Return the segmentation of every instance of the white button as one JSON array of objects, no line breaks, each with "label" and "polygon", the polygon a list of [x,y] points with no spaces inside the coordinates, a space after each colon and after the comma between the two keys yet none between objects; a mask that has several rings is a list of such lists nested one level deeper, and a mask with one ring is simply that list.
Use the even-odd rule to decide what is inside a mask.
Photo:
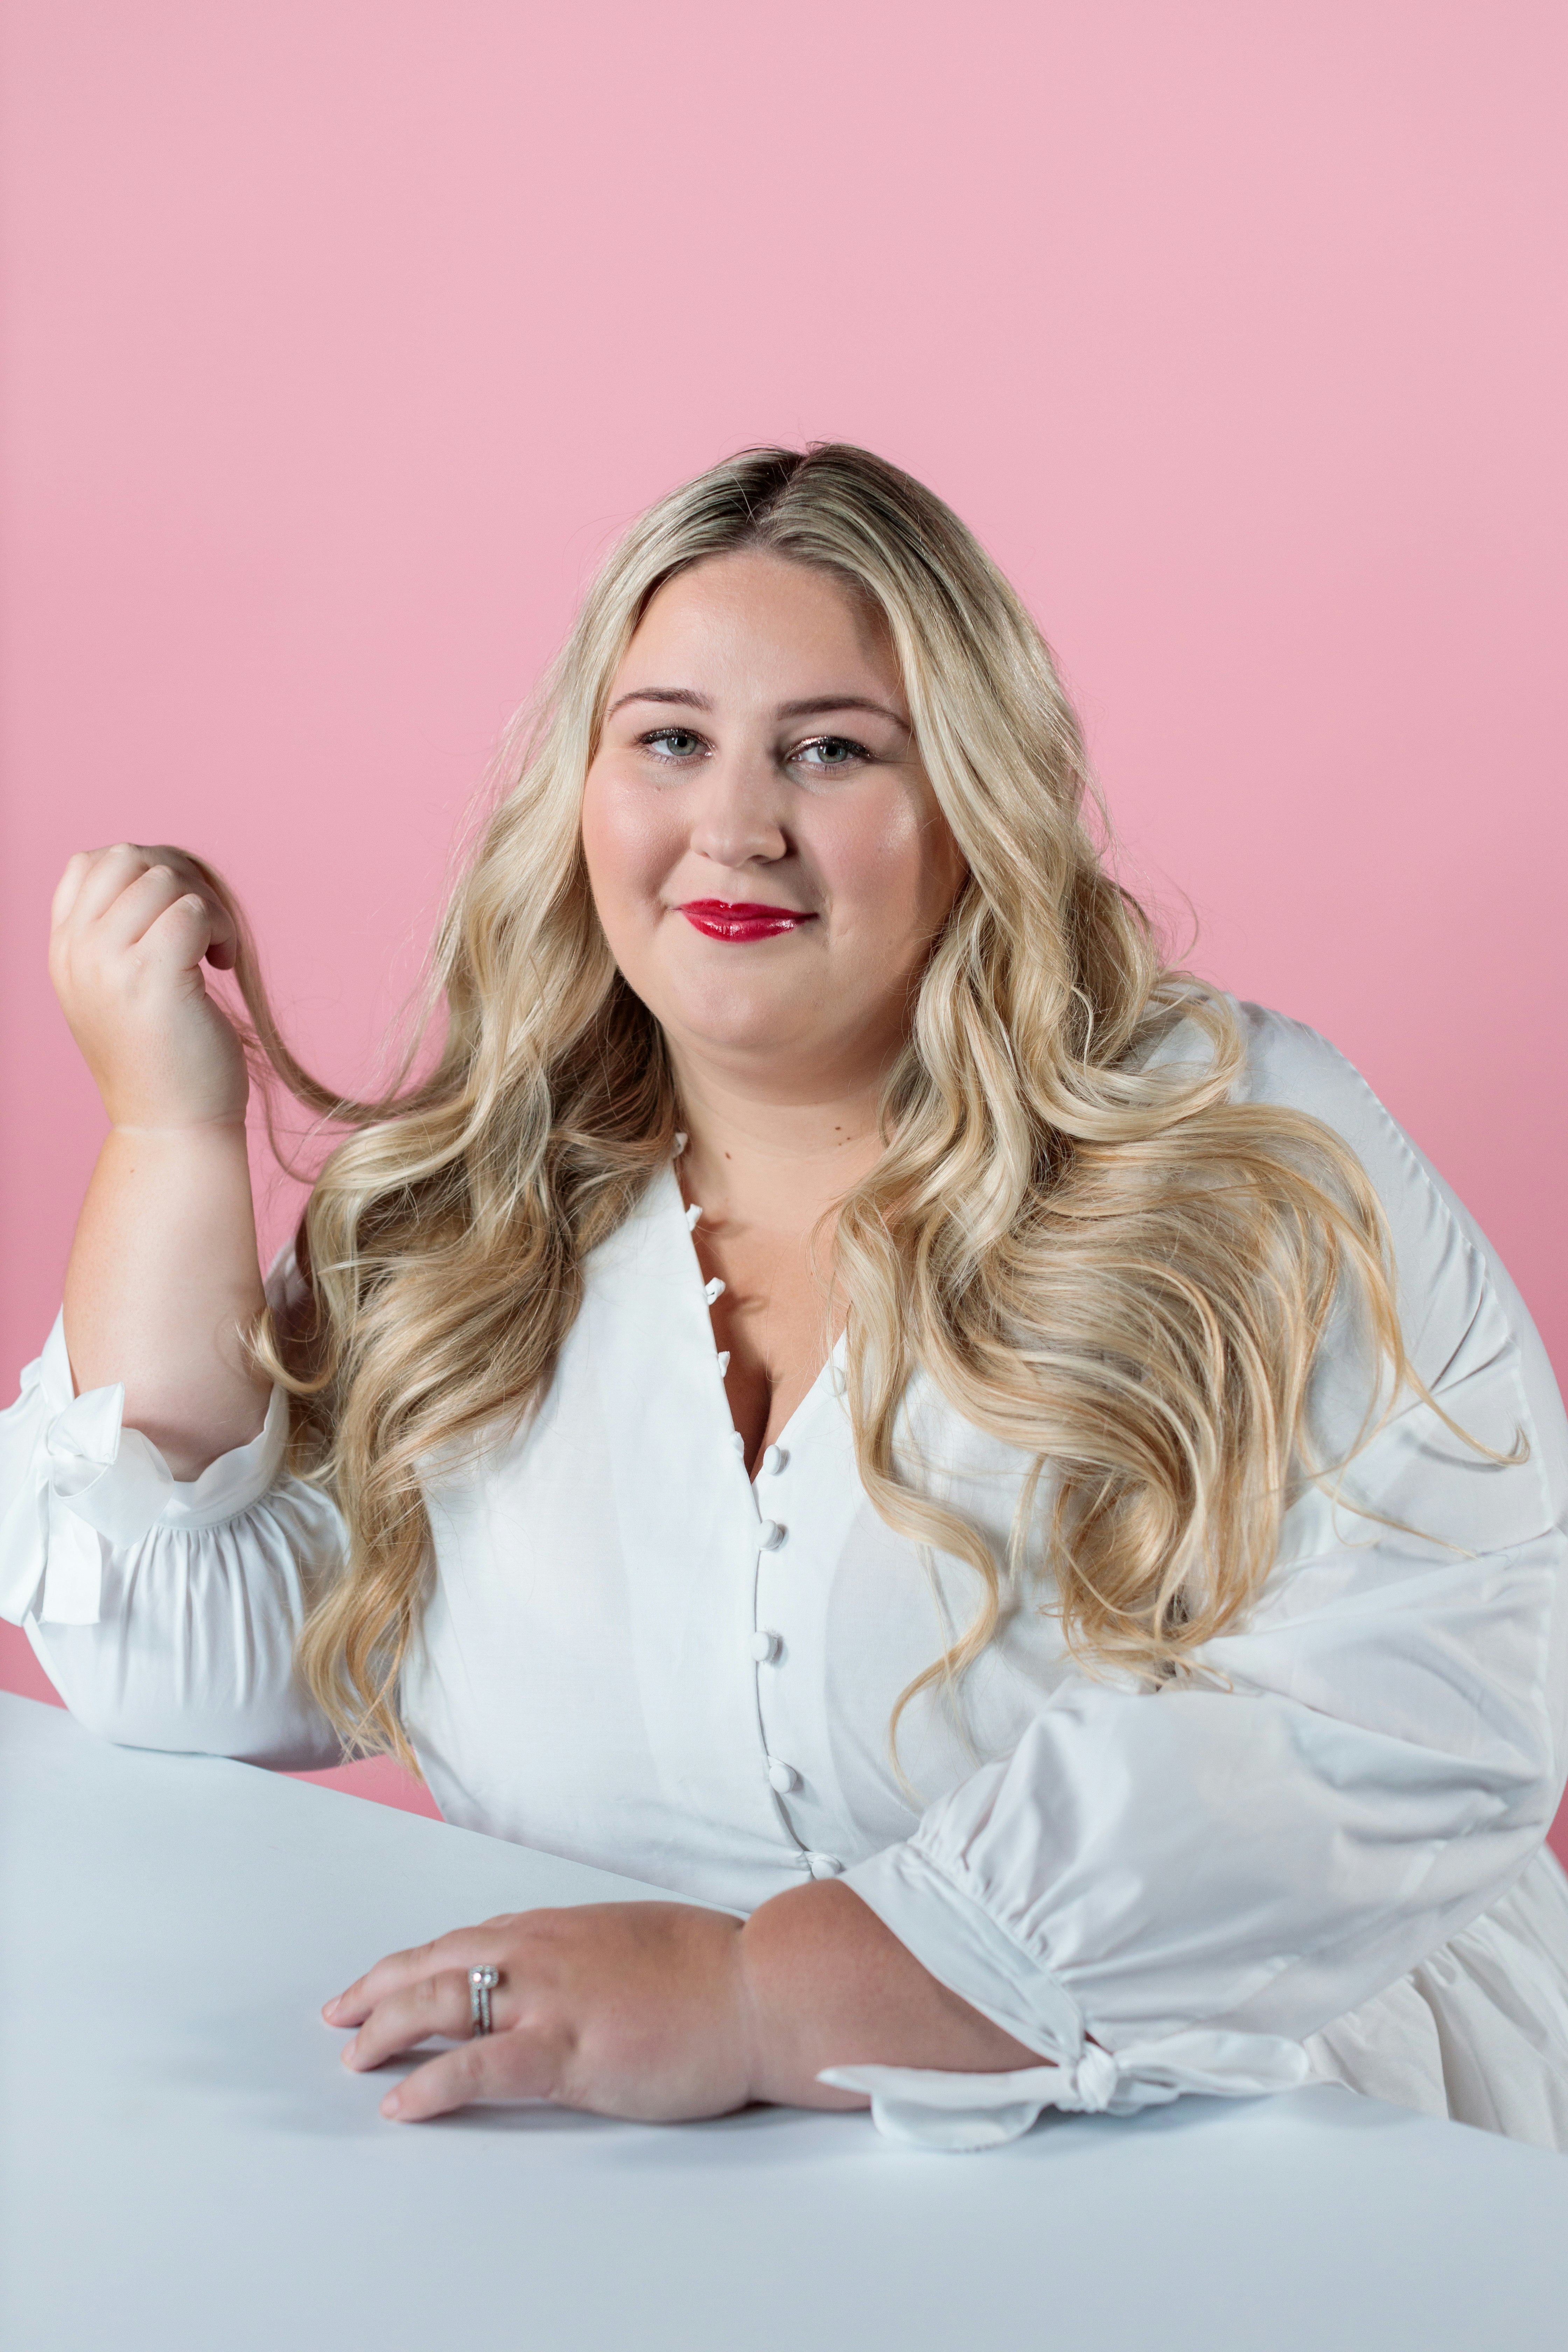
[{"label": "white button", "polygon": [[754,1633],[751,1642],[751,1654],[759,1663],[771,1663],[777,1659],[782,1648],[782,1638],[776,1632],[764,1630]]},{"label": "white button", "polygon": [[719,1351],[717,1358],[717,1362],[721,1378],[727,1373],[731,1359],[730,1351]]},{"label": "white button", "polygon": [[736,1454],[743,1457],[745,1447],[745,1439],[743,1433],[737,1431],[732,1431],[731,1440],[732,1448]]},{"label": "white button", "polygon": [[769,1444],[763,1456],[761,1469],[771,1475],[776,1475],[782,1471],[787,1463],[788,1457],[786,1451],[776,1444]]},{"label": "white button", "polygon": [[761,1522],[759,1529],[759,1541],[763,1550],[773,1550],[783,1544],[786,1538],[787,1530],[781,1523],[765,1519]]},{"label": "white button", "polygon": [[804,1857],[813,1879],[826,1879],[835,1877],[842,1873],[844,1865],[837,1857],[824,1853],[813,1852]]},{"label": "white button", "polygon": [[710,1307],[724,1293],[727,1286],[724,1281],[715,1276],[705,1284],[705,1297]]},{"label": "white button", "polygon": [[770,1786],[780,1795],[791,1793],[800,1786],[800,1777],[794,1768],[783,1760],[769,1757],[767,1776]]},{"label": "white button", "polygon": [[686,1211],[686,1222],[689,1232],[694,1231],[703,1213],[701,1206],[694,1203]]}]

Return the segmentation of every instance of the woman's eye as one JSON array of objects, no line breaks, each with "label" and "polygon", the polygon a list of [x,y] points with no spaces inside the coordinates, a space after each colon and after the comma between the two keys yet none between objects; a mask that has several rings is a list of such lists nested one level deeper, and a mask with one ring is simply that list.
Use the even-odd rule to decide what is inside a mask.
[{"label": "woman's eye", "polygon": [[660,757],[681,760],[692,757],[701,747],[701,739],[690,730],[676,728],[667,728],[652,731],[640,739],[642,745],[656,751]]},{"label": "woman's eye", "polygon": [[848,739],[830,736],[814,740],[800,746],[793,756],[805,764],[825,768],[841,768],[869,758],[864,746]]}]

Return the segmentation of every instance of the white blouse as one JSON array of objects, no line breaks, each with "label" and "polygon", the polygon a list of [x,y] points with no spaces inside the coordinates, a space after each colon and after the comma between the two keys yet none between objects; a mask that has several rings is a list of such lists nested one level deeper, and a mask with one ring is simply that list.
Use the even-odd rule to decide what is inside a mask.
[{"label": "white blouse", "polygon": [[[731,1418],[700,1269],[673,1168],[587,1264],[584,1299],[547,1391],[519,1433],[470,1459],[431,1458],[426,1478],[437,1574],[420,1643],[400,1685],[407,1736],[447,1819],[744,1912],[804,1878],[841,1874],[932,1974],[1049,2063],[994,2077],[844,2064],[828,2077],[867,2090],[884,2130],[963,2147],[1014,2137],[1048,2105],[1123,2111],[1192,2090],[1244,2095],[1320,2078],[1568,2147],[1568,1885],[1542,1844],[1564,1778],[1568,1427],[1548,1359],[1511,1282],[1470,1218],[1345,1060],[1310,1029],[1241,1005],[1249,1060],[1240,1096],[1314,1113],[1359,1153],[1390,1219],[1407,1349],[1451,1416],[1498,1448],[1529,1439],[1523,1465],[1494,1467],[1410,1399],[1352,1467],[1339,1505],[1313,1491],[1287,1515],[1276,1565],[1248,1623],[1205,1646],[1204,1684],[1146,1692],[1075,1665],[1039,1591],[1024,1596],[955,1699],[930,1692],[905,1711],[896,1769],[887,1737],[896,1697],[974,1613],[973,1571],[889,1532],[860,1488],[842,1390],[842,1343],[751,1480]],[[121,1387],[74,1394],[60,1321],[0,1425],[0,1612],[21,1623],[72,1712],[111,1740],[306,1769],[338,1761],[338,1742],[291,1670],[302,1583],[340,1559],[343,1528],[331,1502],[283,1470],[287,1400],[276,1392],[260,1435],[180,1485],[145,1436],[121,1427]],[[921,1479],[1004,1547],[1025,1460],[959,1418],[921,1375],[905,1398],[900,1442]],[[1325,1443],[1349,1443],[1366,1401],[1367,1360],[1344,1318],[1321,1351],[1312,1408]],[[1162,1062],[1206,1050],[1184,1027],[1159,1049]]]}]

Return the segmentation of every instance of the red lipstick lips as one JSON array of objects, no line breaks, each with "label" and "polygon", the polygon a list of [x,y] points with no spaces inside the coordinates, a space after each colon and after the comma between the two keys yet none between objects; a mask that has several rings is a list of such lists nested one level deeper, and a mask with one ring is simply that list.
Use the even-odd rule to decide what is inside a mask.
[{"label": "red lipstick lips", "polygon": [[747,942],[782,936],[816,919],[815,915],[774,905],[700,900],[682,903],[679,910],[705,937],[729,942]]}]

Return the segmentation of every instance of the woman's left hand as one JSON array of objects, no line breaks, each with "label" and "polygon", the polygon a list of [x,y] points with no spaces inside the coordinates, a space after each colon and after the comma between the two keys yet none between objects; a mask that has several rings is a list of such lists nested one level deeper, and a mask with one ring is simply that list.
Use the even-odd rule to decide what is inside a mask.
[{"label": "woman's left hand", "polygon": [[[829,1880],[796,1886],[766,1901],[746,1920],[681,1903],[645,1901],[510,1914],[384,1959],[322,2011],[329,2024],[359,2029],[342,2054],[349,2067],[367,2071],[438,2034],[460,2043],[417,2068],[381,2103],[388,2116],[420,2121],[472,2102],[536,2099],[647,2122],[718,2116],[754,2101],[830,2108],[864,2107],[864,2097],[821,2084],[819,2070],[837,2063],[874,2063],[980,2072],[1040,2064],[1042,2059],[937,1981],[847,1885]],[[489,2035],[471,2039],[469,1968],[489,1964],[499,1969]]]},{"label": "woman's left hand", "polygon": [[[718,2115],[744,2105],[752,2095],[746,1993],[739,1956],[742,1922],[727,1915],[678,1903],[636,1902],[537,1910],[498,1917],[384,1959],[323,2009],[328,2023],[359,2028],[341,2055],[356,2071],[370,2070],[439,2034],[460,2044],[416,2068],[382,2101],[382,2113],[405,2120],[424,2120],[472,2102],[538,2099],[634,2119],[671,2121]],[[488,1963],[500,1970],[491,1999],[492,2032],[472,2039],[468,1969]]]}]

